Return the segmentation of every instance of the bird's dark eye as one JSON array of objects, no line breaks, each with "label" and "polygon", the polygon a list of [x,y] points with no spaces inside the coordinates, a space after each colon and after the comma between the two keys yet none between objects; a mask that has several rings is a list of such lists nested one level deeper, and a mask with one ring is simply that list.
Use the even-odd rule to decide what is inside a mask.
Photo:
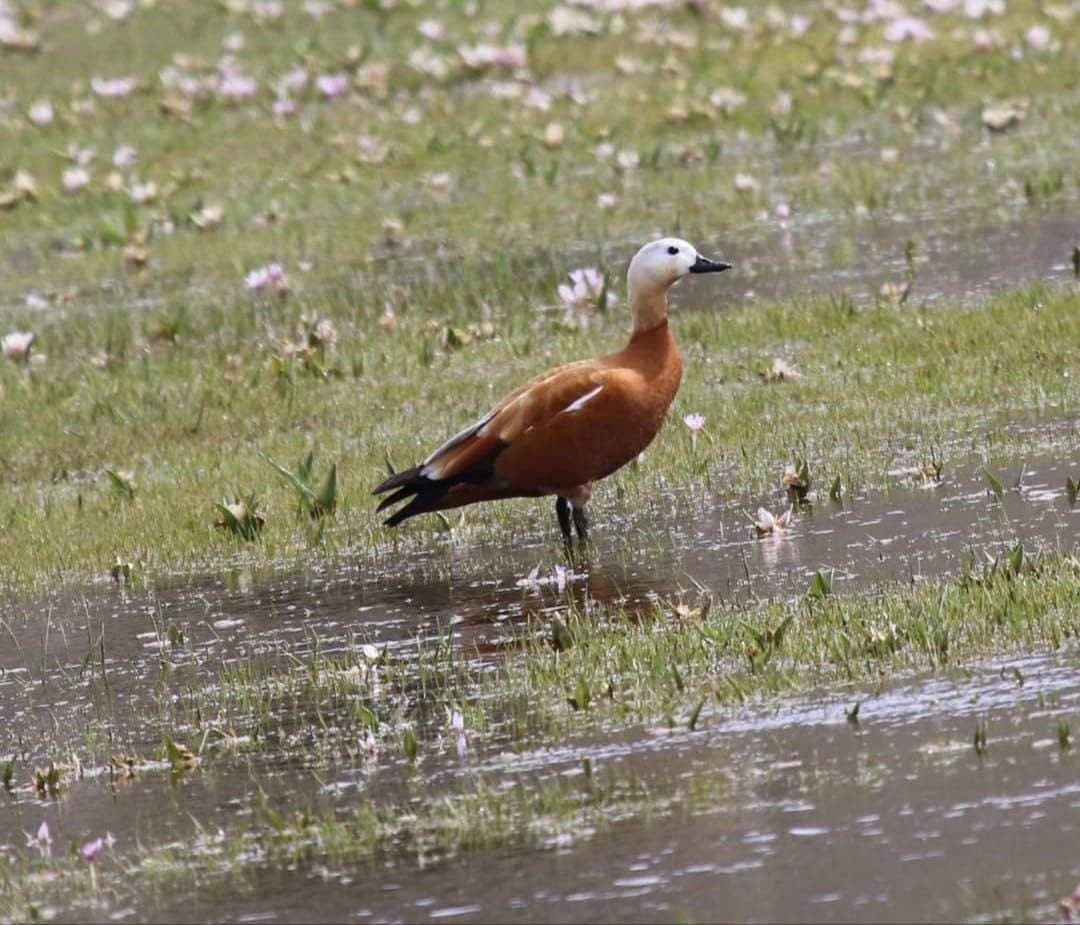
[{"label": "bird's dark eye", "polygon": [[674,255],[679,253],[678,247],[674,246],[669,246],[668,251],[667,251],[670,255]]}]

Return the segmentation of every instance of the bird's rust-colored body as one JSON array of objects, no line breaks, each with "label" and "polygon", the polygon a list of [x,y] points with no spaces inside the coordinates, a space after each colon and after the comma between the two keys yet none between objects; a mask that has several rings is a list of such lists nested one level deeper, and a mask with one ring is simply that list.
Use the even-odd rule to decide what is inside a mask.
[{"label": "bird's rust-colored body", "polygon": [[584,511],[593,484],[637,457],[655,438],[676,395],[682,376],[682,358],[667,321],[665,289],[685,272],[706,272],[727,267],[699,257],[687,243],[665,238],[689,249],[695,259],[682,274],[649,287],[636,280],[631,264],[630,293],[636,328],[627,346],[614,354],[564,365],[544,373],[509,394],[477,422],[446,442],[414,468],[391,476],[375,489],[376,494],[398,489],[379,504],[379,509],[410,499],[385,522],[392,526],[415,515],[490,500],[555,494],[559,497],[558,514],[563,533],[569,538],[570,511],[580,536],[586,535],[587,522]]}]

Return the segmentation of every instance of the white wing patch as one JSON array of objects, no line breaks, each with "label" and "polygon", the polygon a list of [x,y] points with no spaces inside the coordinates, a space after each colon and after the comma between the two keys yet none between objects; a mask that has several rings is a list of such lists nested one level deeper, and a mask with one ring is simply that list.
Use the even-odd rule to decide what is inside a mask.
[{"label": "white wing patch", "polygon": [[[526,391],[501,408],[494,409],[477,421],[456,434],[436,449],[421,463],[420,474],[429,479],[436,480],[442,478],[447,464],[440,457],[475,435],[485,436],[496,417],[502,426],[497,436],[505,443],[510,443],[517,434],[531,430],[532,426],[522,429],[522,421],[536,403],[531,391]],[[558,413],[573,413],[582,409],[585,405],[602,391],[603,385],[598,385],[572,402]]]},{"label": "white wing patch", "polygon": [[577,411],[584,407],[586,403],[602,391],[603,387],[601,384],[575,400],[559,413],[572,413]]}]

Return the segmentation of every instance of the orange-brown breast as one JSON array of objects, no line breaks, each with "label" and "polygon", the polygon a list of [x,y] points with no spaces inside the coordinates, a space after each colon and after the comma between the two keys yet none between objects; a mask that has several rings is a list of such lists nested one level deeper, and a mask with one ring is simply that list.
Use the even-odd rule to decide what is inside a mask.
[{"label": "orange-brown breast", "polygon": [[494,476],[518,488],[557,492],[602,479],[629,462],[650,444],[660,429],[681,382],[682,364],[680,353],[666,322],[634,338],[625,349],[589,364],[592,379],[601,387],[576,410],[563,410],[546,417],[517,436],[495,461]]}]

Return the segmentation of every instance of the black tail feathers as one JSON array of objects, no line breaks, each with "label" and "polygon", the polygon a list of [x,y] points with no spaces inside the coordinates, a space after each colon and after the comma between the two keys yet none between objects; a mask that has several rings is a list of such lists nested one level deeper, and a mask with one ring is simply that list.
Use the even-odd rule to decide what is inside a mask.
[{"label": "black tail feathers", "polygon": [[412,517],[435,509],[438,502],[451,487],[451,483],[440,481],[433,481],[421,474],[419,465],[408,470],[392,475],[373,490],[373,494],[380,494],[393,489],[398,489],[378,503],[377,512],[410,498],[409,503],[389,516],[383,523],[388,526],[395,526]]}]

